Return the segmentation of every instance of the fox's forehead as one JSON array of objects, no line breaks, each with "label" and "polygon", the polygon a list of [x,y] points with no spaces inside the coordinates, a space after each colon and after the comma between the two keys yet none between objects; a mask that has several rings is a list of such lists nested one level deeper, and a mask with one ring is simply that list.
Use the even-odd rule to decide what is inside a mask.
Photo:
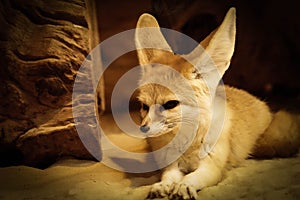
[{"label": "fox's forehead", "polygon": [[147,72],[142,79],[158,79],[160,80],[165,79],[164,81],[168,81],[167,79],[173,79],[179,74],[183,77],[188,78],[186,79],[191,79],[191,75],[193,71],[195,71],[196,68],[189,61],[185,59],[183,55],[174,54],[174,53],[166,51],[156,50],[158,51],[158,55],[152,58],[151,59],[151,63],[148,64],[148,66],[151,66],[151,70],[146,70]]},{"label": "fox's forehead", "polygon": [[161,105],[171,100],[178,100],[178,97],[169,89],[168,88],[158,84],[148,84],[141,86],[139,89],[139,94],[138,98],[141,102],[150,106],[150,105],[159,104]]},{"label": "fox's forehead", "polygon": [[185,61],[180,55],[176,54],[175,54],[172,52],[167,51],[155,50],[159,52],[156,53],[159,53],[159,56],[154,57],[150,60],[153,62],[155,62],[165,64],[170,64],[170,65],[175,63],[178,62],[185,62]]},{"label": "fox's forehead", "polygon": [[161,51],[157,50],[160,52],[159,56],[155,57],[156,58],[151,59],[152,63],[160,63],[158,64],[164,65],[170,67],[175,70],[179,72],[181,72],[183,69],[192,67],[192,65],[180,55],[176,54],[175,54],[172,52],[165,51]]}]

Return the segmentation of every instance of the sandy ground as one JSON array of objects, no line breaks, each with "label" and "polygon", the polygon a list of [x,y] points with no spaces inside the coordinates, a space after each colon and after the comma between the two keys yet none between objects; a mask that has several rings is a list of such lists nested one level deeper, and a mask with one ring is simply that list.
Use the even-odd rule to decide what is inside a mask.
[{"label": "sandy ground", "polygon": [[[98,162],[86,161],[82,161],[71,159],[63,160],[44,170],[41,170],[23,166],[0,168],[1,185],[0,192],[0,199],[5,199],[9,200],[16,199],[48,199],[46,200],[67,199],[73,200],[80,199],[90,200],[129,199],[145,199],[150,185],[159,179],[159,173],[155,172],[146,174],[126,174],[109,168]],[[296,200],[300,199],[300,156],[295,158],[268,160],[247,160],[243,166],[230,171],[222,182],[215,186],[204,189],[199,192],[199,199],[220,199],[224,200],[241,199],[260,199],[265,200],[270,199],[275,199]]]},{"label": "sandy ground", "polygon": [[[99,162],[72,159],[66,158],[43,170],[22,166],[15,166],[4,168],[0,168],[0,199],[14,200],[15,199],[38,200],[42,199],[47,200],[69,199],[70,200],[125,200],[145,199],[150,188],[150,185],[159,181],[160,174],[158,171],[149,173],[139,174],[130,174],[121,172],[110,168]],[[247,199],[276,200],[274,199],[296,200],[300,200],[300,153],[298,156],[293,158],[266,160],[246,160],[243,165],[228,172],[223,181],[216,186],[206,188],[199,192],[199,199],[212,200],[220,199],[224,200],[243,199]],[[112,125],[110,115],[103,118],[102,123],[107,125],[108,135],[110,139],[123,148],[132,150],[136,152],[145,152],[145,142],[122,133],[119,129]]]}]

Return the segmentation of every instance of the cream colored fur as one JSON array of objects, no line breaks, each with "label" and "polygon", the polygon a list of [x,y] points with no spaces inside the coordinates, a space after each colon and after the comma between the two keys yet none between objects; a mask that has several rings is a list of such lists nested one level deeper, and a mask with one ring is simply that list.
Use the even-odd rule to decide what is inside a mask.
[{"label": "cream colored fur", "polygon": [[[266,149],[276,156],[274,145],[283,134],[287,134],[285,143],[294,143],[292,153],[299,144],[299,122],[291,122],[297,117],[285,112],[278,114],[281,119],[274,118],[267,105],[257,98],[242,90],[225,86],[225,95],[221,92],[222,88],[218,84],[223,75],[229,66],[234,51],[236,27],[235,22],[235,9],[231,7],[220,27],[206,38],[195,50],[188,55],[180,56],[174,54],[161,33],[157,22],[154,17],[148,14],[143,14],[137,24],[136,39],[136,45],[138,49],[138,59],[143,67],[139,99],[149,109],[141,109],[142,122],[141,126],[149,127],[147,139],[153,150],[159,149],[172,140],[178,129],[183,123],[189,123],[189,119],[181,119],[180,109],[184,108],[188,112],[199,111],[201,117],[196,135],[190,147],[185,151],[181,157],[163,170],[161,181],[153,185],[148,197],[152,198],[168,196],[170,198],[197,199],[197,192],[203,188],[214,185],[221,181],[225,172],[233,166],[237,166],[253,152],[264,154]],[[209,125],[212,120],[212,107],[225,103],[225,118],[221,135],[213,149],[206,157],[200,159],[199,154]],[[175,73],[179,72],[192,87],[197,99],[193,99],[192,94],[184,90],[182,79]],[[160,106],[171,100],[177,100],[180,104],[171,109],[159,111]],[[205,47],[206,52],[210,55],[218,70],[211,67],[204,54],[199,55],[201,45]],[[156,27],[157,31],[150,35],[138,30],[145,27]],[[171,83],[175,88],[170,89],[154,83]],[[161,44],[161,50],[155,49],[144,49],[150,45]],[[158,63],[169,66],[176,71],[174,73],[154,63]],[[271,136],[274,132],[278,135],[277,139]],[[286,127],[279,125],[286,120]],[[193,61],[188,63],[185,58]],[[216,114],[217,121],[220,114]],[[288,134],[294,134],[293,138]],[[285,131],[291,129],[290,133]]]}]

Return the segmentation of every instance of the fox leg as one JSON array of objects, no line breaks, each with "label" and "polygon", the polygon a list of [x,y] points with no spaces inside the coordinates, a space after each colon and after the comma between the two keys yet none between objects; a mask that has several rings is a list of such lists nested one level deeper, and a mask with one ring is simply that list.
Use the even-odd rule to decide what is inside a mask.
[{"label": "fox leg", "polygon": [[198,168],[194,171],[184,176],[180,182],[176,184],[172,192],[171,198],[180,197],[183,199],[197,199],[197,191],[209,186],[215,185],[216,184],[221,180],[222,176],[222,171],[219,167],[215,165],[214,161],[208,156],[203,160]]},{"label": "fox leg", "polygon": [[152,185],[152,188],[151,188],[147,198],[151,198],[149,199],[160,197],[164,197],[169,195],[173,189],[176,184],[180,182],[183,177],[183,173],[179,170],[177,161],[176,163],[175,161],[174,163],[167,167],[165,169],[162,175],[161,181]]},{"label": "fox leg", "polygon": [[197,191],[207,187],[215,185],[220,182],[223,176],[228,160],[229,153],[229,149],[228,140],[220,138],[219,142],[215,146],[213,151],[209,155],[204,158],[200,160],[199,165],[196,170],[184,176],[173,188],[172,193],[170,196],[172,198],[178,199],[178,197],[182,199],[197,199]]}]

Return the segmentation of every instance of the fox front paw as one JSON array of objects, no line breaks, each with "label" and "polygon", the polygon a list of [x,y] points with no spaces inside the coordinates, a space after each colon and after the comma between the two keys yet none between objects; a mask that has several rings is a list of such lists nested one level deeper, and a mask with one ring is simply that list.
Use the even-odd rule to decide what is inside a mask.
[{"label": "fox front paw", "polygon": [[171,191],[172,191],[173,183],[171,182],[162,182],[164,181],[153,184],[147,197],[147,199],[161,198],[169,196]]},{"label": "fox front paw", "polygon": [[184,183],[180,183],[175,185],[171,195],[170,198],[171,199],[185,199],[183,200],[192,199],[197,199],[198,196],[196,188],[194,186]]}]

